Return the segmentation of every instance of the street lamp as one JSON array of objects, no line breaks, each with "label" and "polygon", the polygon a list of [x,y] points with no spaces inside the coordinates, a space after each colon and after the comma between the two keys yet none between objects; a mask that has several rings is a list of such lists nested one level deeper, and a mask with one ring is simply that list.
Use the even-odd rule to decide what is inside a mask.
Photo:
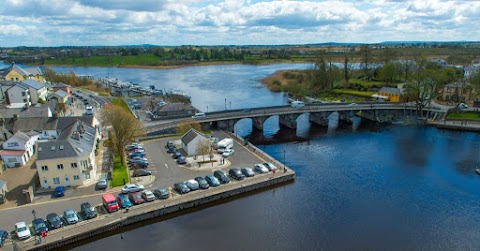
[{"label": "street lamp", "polygon": [[208,105],[206,106],[207,112],[208,114]]},{"label": "street lamp", "polygon": [[284,174],[286,171],[286,166],[285,161],[286,151],[284,148],[283,155],[283,160]]},{"label": "street lamp", "polygon": [[225,110],[227,110],[227,99],[225,97]]},{"label": "street lamp", "polygon": [[230,111],[231,109],[231,101],[229,101]]}]

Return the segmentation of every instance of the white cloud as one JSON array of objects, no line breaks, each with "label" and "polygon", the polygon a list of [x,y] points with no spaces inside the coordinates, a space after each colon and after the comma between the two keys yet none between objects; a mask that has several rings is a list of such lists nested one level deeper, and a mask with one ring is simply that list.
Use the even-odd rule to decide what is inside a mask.
[{"label": "white cloud", "polygon": [[318,1],[283,0],[273,1],[251,0],[164,0],[160,1],[138,0],[5,0],[0,10],[0,33],[9,38],[1,41],[3,46],[30,45],[34,46],[77,45],[110,45],[147,43],[171,45],[192,44],[258,44],[315,43],[331,41],[346,42],[377,42],[393,40],[480,40],[480,32],[473,27],[480,21],[480,1],[447,1],[435,0],[415,1],[387,0],[369,1],[365,0],[335,1],[330,0]]}]

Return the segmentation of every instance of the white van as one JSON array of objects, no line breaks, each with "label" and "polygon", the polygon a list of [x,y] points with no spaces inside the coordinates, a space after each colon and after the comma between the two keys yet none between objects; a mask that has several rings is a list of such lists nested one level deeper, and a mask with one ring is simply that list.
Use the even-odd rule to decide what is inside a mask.
[{"label": "white van", "polygon": [[303,101],[294,101],[291,103],[291,107],[295,107],[293,108],[300,107],[304,107],[305,105]]},{"label": "white van", "polygon": [[191,117],[193,118],[204,118],[206,116],[205,113],[196,113],[196,114]]}]

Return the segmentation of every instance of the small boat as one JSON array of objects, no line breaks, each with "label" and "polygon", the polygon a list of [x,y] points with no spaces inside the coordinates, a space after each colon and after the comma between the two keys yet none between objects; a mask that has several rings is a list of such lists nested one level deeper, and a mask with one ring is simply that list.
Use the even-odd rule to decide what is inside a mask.
[{"label": "small boat", "polygon": [[475,170],[476,173],[480,175],[480,167],[476,167]]}]

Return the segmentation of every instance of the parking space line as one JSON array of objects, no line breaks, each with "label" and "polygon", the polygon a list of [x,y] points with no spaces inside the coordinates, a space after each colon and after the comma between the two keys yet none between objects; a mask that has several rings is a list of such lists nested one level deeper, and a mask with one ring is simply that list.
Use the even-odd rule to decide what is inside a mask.
[{"label": "parking space line", "polygon": [[168,166],[165,162],[165,166],[168,170]]}]

